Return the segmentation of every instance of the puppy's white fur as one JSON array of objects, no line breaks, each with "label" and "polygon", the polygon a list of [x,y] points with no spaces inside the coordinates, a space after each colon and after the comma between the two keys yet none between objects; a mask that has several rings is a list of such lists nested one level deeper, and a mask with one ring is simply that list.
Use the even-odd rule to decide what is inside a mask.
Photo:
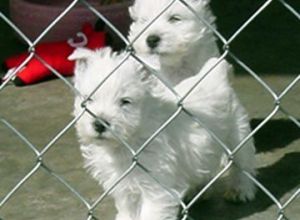
[{"label": "puppy's white fur", "polygon": [[[107,190],[127,172],[129,173],[117,184],[112,193],[118,212],[115,220],[176,220],[179,209],[179,198],[183,199],[187,194],[200,186],[205,184],[218,173],[225,164],[224,150],[212,137],[209,132],[183,111],[139,154],[134,157],[132,153],[124,144],[120,142],[120,138],[128,144],[136,152],[159,127],[178,109],[176,96],[166,89],[148,73],[133,58],[129,58],[114,72],[90,98],[85,107],[94,115],[85,112],[76,124],[78,134],[85,163],[93,177]],[[246,112],[239,102],[228,81],[227,76],[230,67],[226,61],[221,61],[182,103],[185,109],[195,116],[209,129],[232,150],[250,131]],[[85,98],[92,92],[124,58],[124,54],[118,55],[114,54],[107,48],[100,51],[93,52],[86,49],[77,49],[69,58],[77,61],[75,71],[75,86]],[[234,155],[234,165],[229,173],[228,189],[231,196],[235,196],[242,200],[252,199],[254,195],[254,188],[252,182],[242,174],[240,168],[254,175],[254,155],[255,151],[251,138],[239,152]],[[217,58],[211,58],[204,66],[198,74],[183,81],[174,88],[181,97],[216,63]],[[76,96],[75,101],[74,115],[78,116],[83,112],[82,96]],[[96,117],[103,122],[107,128],[97,132],[95,125]]]},{"label": "puppy's white fur", "polygon": [[[166,79],[171,83],[175,85],[187,77],[197,74],[208,59],[212,57],[217,57],[219,53],[214,35],[211,29],[200,20],[199,17],[205,19],[208,24],[215,28],[214,22],[215,18],[210,9],[208,0],[186,0],[187,4],[193,9],[196,15],[181,2],[177,1],[161,15],[158,19],[151,23],[154,18],[159,15],[166,6],[173,1],[169,0],[135,0],[133,5],[128,9],[134,22],[130,25],[129,38],[133,43],[133,46],[138,54],[156,54],[160,60],[162,71]],[[159,37],[159,41],[156,46],[149,46],[148,39],[152,36]]]}]

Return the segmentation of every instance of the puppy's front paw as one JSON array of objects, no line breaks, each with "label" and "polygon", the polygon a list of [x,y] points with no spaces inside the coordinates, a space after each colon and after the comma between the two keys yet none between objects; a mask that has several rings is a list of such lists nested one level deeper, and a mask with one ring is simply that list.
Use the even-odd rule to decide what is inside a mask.
[{"label": "puppy's front paw", "polygon": [[253,184],[247,188],[242,189],[238,187],[236,188],[230,188],[226,190],[223,196],[225,200],[232,202],[245,202],[252,201],[255,197],[256,190]]}]

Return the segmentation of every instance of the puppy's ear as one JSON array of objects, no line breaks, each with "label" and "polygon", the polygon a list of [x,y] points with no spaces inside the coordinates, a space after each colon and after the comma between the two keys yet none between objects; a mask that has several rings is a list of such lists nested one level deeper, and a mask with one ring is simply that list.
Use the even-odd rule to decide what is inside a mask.
[{"label": "puppy's ear", "polygon": [[196,4],[194,3],[199,4],[200,4],[204,6],[209,4],[210,2],[210,0],[190,0],[190,2]]},{"label": "puppy's ear", "polygon": [[160,72],[160,65],[159,61],[156,56],[146,56],[140,55],[139,57],[141,62],[139,63],[138,70],[139,78],[142,82],[147,84],[150,85],[157,83],[157,75],[160,75],[159,70]]},{"label": "puppy's ear", "polygon": [[140,76],[140,80],[143,82],[147,82],[150,81],[153,76],[152,75],[150,70],[146,67],[142,65],[139,69],[139,71],[138,71]]},{"label": "puppy's ear", "polygon": [[78,48],[73,51],[73,52],[68,58],[68,60],[72,61],[76,61],[75,64],[74,73],[74,77],[73,79],[75,88],[79,90],[80,90],[82,82],[81,82],[86,74],[86,72],[85,74],[88,64],[88,59],[92,57],[94,52],[92,50],[84,48]]},{"label": "puppy's ear", "polygon": [[85,60],[93,55],[93,51],[89,49],[85,48],[78,48],[74,50],[72,54],[68,57],[68,60]]},{"label": "puppy's ear", "polygon": [[136,21],[137,17],[136,16],[136,12],[134,6],[131,6],[128,8],[129,14],[133,22]]},{"label": "puppy's ear", "polygon": [[74,70],[75,76],[82,73],[86,69],[88,61],[89,58],[93,56],[94,52],[92,50],[85,48],[76,48],[73,53],[68,57],[68,60],[72,61],[76,61],[75,68]]},{"label": "puppy's ear", "polygon": [[141,65],[138,70],[138,77],[143,85],[148,88],[154,88],[157,84],[158,80],[154,74],[152,73],[151,68],[147,67],[148,66]]},{"label": "puppy's ear", "polygon": [[209,7],[210,1],[210,0],[191,0],[189,1],[190,5],[195,9],[193,10],[199,11],[206,10],[207,7]]}]

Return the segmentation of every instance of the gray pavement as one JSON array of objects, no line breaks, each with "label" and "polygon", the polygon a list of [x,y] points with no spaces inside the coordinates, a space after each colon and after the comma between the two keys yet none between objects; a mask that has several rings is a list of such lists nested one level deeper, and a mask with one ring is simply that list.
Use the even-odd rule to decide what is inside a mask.
[{"label": "gray pavement", "polygon": [[[7,122],[12,125],[27,138],[38,150],[42,150],[66,125],[72,121],[72,111],[73,93],[61,80],[53,80],[35,85],[21,88],[10,86],[0,92],[0,155],[0,202],[13,188],[21,180],[38,164],[34,152],[7,127]],[[88,210],[81,200],[53,175],[59,175],[75,189],[87,202],[92,203],[97,200],[103,191],[84,169],[74,129],[72,126],[43,156],[43,164],[0,209],[0,220],[81,220],[86,219]],[[255,136],[258,164],[258,180],[282,203],[286,202],[300,186],[300,129],[283,114],[277,113]],[[191,216],[196,220],[204,219],[209,220],[277,220],[278,209],[272,200],[259,190],[256,198],[253,202],[242,204],[235,204],[226,202],[219,198],[213,198],[203,201],[199,201],[191,210]],[[252,126],[256,127],[274,109],[274,102],[270,94],[252,78],[245,76],[239,76],[234,79],[234,85],[243,103],[249,111]],[[300,119],[300,87],[299,83],[282,99],[282,106],[297,118]],[[263,79],[279,94],[296,76],[292,75],[264,75]],[[106,198],[95,208],[95,216],[102,220],[114,220],[115,210],[112,199]],[[289,220],[298,220],[300,215],[300,200],[299,196],[284,210]]]}]

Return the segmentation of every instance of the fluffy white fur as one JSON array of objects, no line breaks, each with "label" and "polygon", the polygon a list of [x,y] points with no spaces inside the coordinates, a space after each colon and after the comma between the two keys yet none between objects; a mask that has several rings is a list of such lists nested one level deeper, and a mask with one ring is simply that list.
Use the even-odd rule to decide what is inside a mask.
[{"label": "fluffy white fur", "polygon": [[[182,2],[177,1],[141,34],[145,27],[173,0],[135,0],[133,5],[129,9],[133,22],[130,27],[129,40],[133,42],[133,46],[138,54],[155,54],[159,57],[163,73],[167,80],[174,85],[186,78],[193,75],[197,74],[208,59],[212,57],[217,57],[219,53],[213,32],[202,22],[196,17],[199,16],[206,20],[211,26],[215,27],[214,21],[215,19],[209,7],[209,0],[185,0],[193,8],[197,15],[193,14]],[[156,36],[156,42],[159,37],[159,42],[153,43],[149,45],[148,41],[150,36]]]},{"label": "fluffy white fur", "polygon": [[[176,197],[183,199],[188,193],[207,183],[211,178],[215,176],[226,163],[224,159],[224,151],[205,129],[193,120],[183,110],[134,160],[132,154],[120,141],[115,135],[119,136],[131,146],[134,151],[138,150],[143,144],[178,108],[177,99],[170,91],[166,89],[137,62],[133,58],[129,58],[122,66],[113,73],[91,97],[85,106],[107,127],[99,132],[95,127],[96,118],[85,112],[76,125],[82,152],[86,166],[94,178],[107,190],[137,161],[138,162],[128,175],[117,184],[112,193],[118,212],[115,220],[176,220],[179,209],[179,201]],[[194,115],[212,131],[231,149],[237,145],[250,131],[246,112],[239,102],[227,79],[227,74],[230,68],[226,61],[222,61],[196,88],[182,103],[185,109]],[[86,49],[77,49],[69,58],[77,61],[75,71],[75,87],[86,98],[110,72],[121,62],[125,55],[112,54],[111,50],[107,48],[100,51],[93,52]],[[228,176],[227,189],[230,196],[244,200],[253,199],[255,190],[252,182],[242,174],[241,169],[254,174],[254,156],[255,150],[251,139],[234,157],[234,164]],[[204,66],[198,74],[183,81],[174,88],[180,96],[184,95],[216,62],[217,58],[211,58]],[[82,96],[76,96],[75,101],[74,115],[77,116],[83,112]],[[157,183],[152,177],[158,180],[164,187]]]}]

